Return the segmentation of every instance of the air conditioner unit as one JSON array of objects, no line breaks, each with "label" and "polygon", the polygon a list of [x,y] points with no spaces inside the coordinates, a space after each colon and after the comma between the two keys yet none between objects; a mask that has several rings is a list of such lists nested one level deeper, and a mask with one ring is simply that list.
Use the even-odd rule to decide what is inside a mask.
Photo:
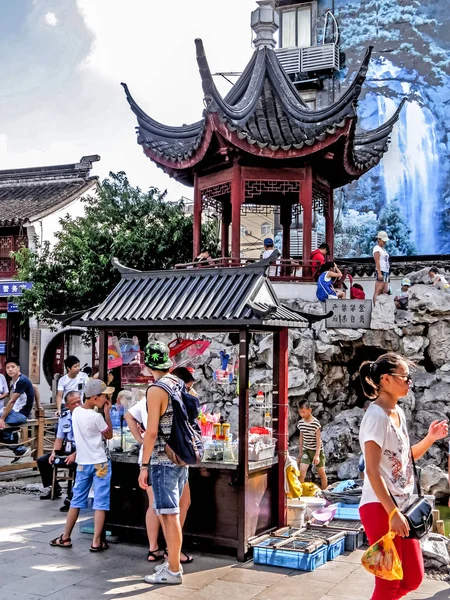
[{"label": "air conditioner unit", "polygon": [[339,70],[339,46],[335,43],[328,43],[304,48],[292,47],[275,49],[278,60],[287,74],[296,74],[302,72],[311,72],[325,70]]},{"label": "air conditioner unit", "polygon": [[325,70],[339,70],[339,47],[334,43],[329,43],[320,45],[303,48],[301,54],[301,72],[307,72]]},{"label": "air conditioner unit", "polygon": [[274,49],[279,62],[287,74],[298,74],[301,70],[301,49],[297,47],[291,47],[285,48]]}]

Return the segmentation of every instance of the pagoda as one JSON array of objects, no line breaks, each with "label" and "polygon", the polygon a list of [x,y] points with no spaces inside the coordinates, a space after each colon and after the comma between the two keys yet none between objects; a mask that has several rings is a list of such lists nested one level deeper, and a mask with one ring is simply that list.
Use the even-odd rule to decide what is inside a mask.
[{"label": "pagoda", "polygon": [[272,0],[260,0],[252,16],[255,50],[247,66],[227,95],[222,97],[214,82],[201,39],[195,40],[197,59],[204,95],[204,108],[201,120],[189,125],[168,126],[155,121],[139,107],[124,84],[127,100],[137,119],[138,142],[147,156],[167,174],[183,184],[194,187],[194,237],[193,258],[200,254],[202,213],[212,207],[221,218],[221,254],[237,264],[240,259],[241,214],[278,209],[282,232],[282,259],[290,259],[290,229],[293,218],[301,222],[303,231],[302,260],[305,266],[310,258],[314,212],[325,216],[326,240],[333,255],[333,190],[356,180],[379,163],[388,148],[389,138],[404,101],[386,123],[371,132],[358,129],[357,103],[367,74],[372,48],[368,48],[357,72],[340,98],[328,107],[313,110],[306,105],[281,65],[274,50],[276,44],[274,35],[279,25],[279,17]]}]

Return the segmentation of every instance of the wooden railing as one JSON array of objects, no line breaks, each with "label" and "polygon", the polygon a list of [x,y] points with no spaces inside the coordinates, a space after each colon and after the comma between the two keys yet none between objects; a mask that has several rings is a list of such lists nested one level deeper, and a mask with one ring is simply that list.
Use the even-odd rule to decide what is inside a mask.
[{"label": "wooden railing", "polygon": [[[275,282],[314,282],[319,266],[317,261],[308,261],[289,259],[277,259],[269,265],[269,278]],[[222,267],[227,267],[246,266],[259,261],[259,259],[248,258],[234,259],[230,257],[222,257],[214,259],[206,259],[200,262],[180,263],[175,265],[175,269],[210,269]]]},{"label": "wooden railing", "polygon": [[[15,425],[11,426],[7,425],[5,429],[20,429],[19,444],[31,448],[31,454],[26,457],[21,461],[17,463],[0,466],[0,473],[24,469],[37,468],[36,460],[45,453],[51,451],[55,437],[55,425],[58,421],[58,417],[45,417],[44,409],[36,409],[35,413],[36,419],[30,419],[21,425]],[[13,458],[12,454],[6,452],[6,448],[14,444],[0,443],[0,458]]]}]

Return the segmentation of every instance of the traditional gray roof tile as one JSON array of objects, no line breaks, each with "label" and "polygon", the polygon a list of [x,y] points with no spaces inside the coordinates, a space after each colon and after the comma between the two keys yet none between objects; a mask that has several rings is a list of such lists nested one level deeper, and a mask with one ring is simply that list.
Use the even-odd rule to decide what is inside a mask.
[{"label": "traditional gray roof tile", "polygon": [[[228,131],[244,151],[272,158],[277,151],[277,158],[302,156],[306,153],[311,154],[321,149],[320,142],[331,143],[344,127],[348,139],[344,156],[339,159],[349,171],[336,181],[336,186],[358,177],[377,163],[386,150],[392,128],[398,117],[398,113],[381,128],[355,137],[355,125],[357,121],[357,104],[369,65],[372,48],[368,48],[358,71],[341,97],[330,106],[313,110],[306,105],[281,65],[274,50],[268,47],[256,49],[243,73],[227,95],[222,97],[215,85],[205,54],[202,41],[196,39],[197,60],[203,88],[205,109],[201,120],[189,125],[170,127],[159,123],[150,117],[140,108],[131,95],[126,84],[122,84],[131,108],[137,118],[138,143],[142,146],[145,153],[157,164],[184,183],[193,183],[192,166],[202,160],[212,142],[214,130],[229,141]],[[225,133],[219,127],[225,127]]]},{"label": "traditional gray roof tile", "polygon": [[101,160],[98,155],[83,157],[79,163],[72,164],[20,169],[11,169],[0,171],[0,227],[18,226],[50,214],[50,213],[63,207],[88,190],[96,184],[98,178],[89,176],[93,161]]},{"label": "traditional gray roof tile", "polygon": [[213,328],[218,329],[225,324],[227,329],[248,326],[255,328],[291,326],[306,327],[308,323],[305,318],[280,303],[266,274],[268,263],[263,261],[248,266],[231,268],[201,268],[147,272],[141,272],[125,268],[115,263],[122,275],[121,280],[105,301],[98,307],[84,314],[73,325],[114,328],[124,326],[155,328],[177,331],[181,328],[202,331]]}]

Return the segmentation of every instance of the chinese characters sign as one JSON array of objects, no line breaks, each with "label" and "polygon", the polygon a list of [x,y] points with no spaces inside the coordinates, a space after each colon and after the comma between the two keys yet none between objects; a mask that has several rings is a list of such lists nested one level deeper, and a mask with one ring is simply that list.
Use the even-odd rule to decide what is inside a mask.
[{"label": "chinese characters sign", "polygon": [[372,300],[326,300],[326,312],[333,311],[333,316],[326,320],[326,328],[332,328],[369,329],[371,320]]},{"label": "chinese characters sign", "polygon": [[6,281],[0,281],[0,296],[18,296],[22,295],[23,289],[32,289],[32,282]]},{"label": "chinese characters sign", "polygon": [[40,329],[30,329],[29,362],[29,377],[32,383],[36,384],[40,384]]}]

